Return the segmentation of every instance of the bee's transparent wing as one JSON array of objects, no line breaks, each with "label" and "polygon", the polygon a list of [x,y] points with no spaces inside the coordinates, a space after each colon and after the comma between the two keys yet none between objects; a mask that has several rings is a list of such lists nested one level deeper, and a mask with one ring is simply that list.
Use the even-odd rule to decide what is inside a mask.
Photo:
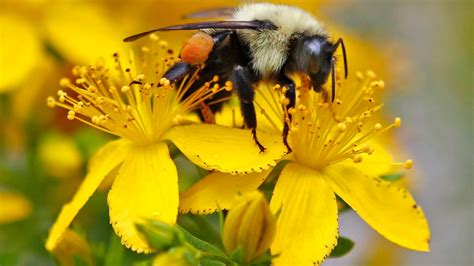
[{"label": "bee's transparent wing", "polygon": [[231,7],[219,7],[221,8],[216,8],[203,10],[191,13],[188,14],[183,17],[186,19],[231,19],[236,9],[237,8]]}]

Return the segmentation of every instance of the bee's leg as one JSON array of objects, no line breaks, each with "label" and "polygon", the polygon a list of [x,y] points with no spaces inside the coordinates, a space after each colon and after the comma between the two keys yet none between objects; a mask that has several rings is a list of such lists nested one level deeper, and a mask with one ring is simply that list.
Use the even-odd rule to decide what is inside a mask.
[{"label": "bee's leg", "polygon": [[188,63],[184,62],[178,62],[168,69],[163,76],[163,77],[167,79],[171,82],[176,82],[182,80],[186,75],[190,74],[196,70],[196,67]]},{"label": "bee's leg", "polygon": [[265,147],[259,142],[256,134],[257,122],[255,108],[253,102],[255,93],[253,89],[253,84],[255,80],[254,76],[248,68],[240,65],[236,65],[233,70],[231,76],[231,80],[237,92],[238,96],[240,100],[240,105],[242,113],[246,127],[250,128],[255,142],[261,152],[265,152]]},{"label": "bee's leg", "polygon": [[289,125],[290,124],[292,119],[292,115],[288,112],[289,109],[295,107],[295,101],[296,95],[295,86],[294,82],[283,73],[279,77],[278,81],[279,79],[280,86],[286,89],[285,94],[285,96],[289,101],[288,105],[285,106],[286,112],[288,116],[289,117],[287,117],[289,121],[285,121],[283,130],[282,134],[283,142],[287,149],[287,152],[291,154],[292,150],[288,143]]},{"label": "bee's leg", "polygon": [[228,36],[235,33],[234,31],[228,30],[224,30],[226,31],[222,31],[211,34],[211,36],[213,39],[214,44],[214,48],[220,46],[227,36]]}]

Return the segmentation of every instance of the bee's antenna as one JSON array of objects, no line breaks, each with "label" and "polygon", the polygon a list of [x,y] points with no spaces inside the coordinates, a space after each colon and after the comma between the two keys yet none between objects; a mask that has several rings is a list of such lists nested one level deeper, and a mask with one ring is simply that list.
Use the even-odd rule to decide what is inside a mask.
[{"label": "bee's antenna", "polygon": [[342,38],[339,38],[335,44],[333,45],[335,51],[341,44],[341,46],[343,54],[344,65],[345,77],[346,80],[348,76],[348,68],[346,52],[345,46]]},{"label": "bee's antenna", "polygon": [[332,86],[332,97],[331,99],[333,103],[335,99],[336,88],[336,84],[335,69],[335,61],[334,58],[331,62],[331,70]]}]

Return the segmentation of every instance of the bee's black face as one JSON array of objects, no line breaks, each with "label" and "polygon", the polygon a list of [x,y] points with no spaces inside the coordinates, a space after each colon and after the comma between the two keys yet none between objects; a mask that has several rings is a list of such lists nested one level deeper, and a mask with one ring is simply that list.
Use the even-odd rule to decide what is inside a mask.
[{"label": "bee's black face", "polygon": [[290,52],[290,57],[288,63],[289,70],[292,71],[305,73],[310,77],[314,90],[321,91],[323,86],[327,81],[332,69],[334,50],[334,45],[327,40],[327,38],[318,36],[312,37],[304,37],[296,40]]}]

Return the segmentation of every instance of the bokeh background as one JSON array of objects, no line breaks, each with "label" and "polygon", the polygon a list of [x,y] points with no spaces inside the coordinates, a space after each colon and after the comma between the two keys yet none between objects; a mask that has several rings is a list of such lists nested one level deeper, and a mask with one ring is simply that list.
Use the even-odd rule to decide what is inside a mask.
[{"label": "bokeh background", "polygon": [[[474,265],[473,203],[472,148],[472,125],[474,21],[473,2],[468,0],[431,0],[289,1],[276,1],[299,6],[314,14],[327,25],[329,30],[344,37],[348,47],[349,65],[353,71],[370,67],[386,80],[387,88],[385,99],[389,114],[403,117],[403,125],[396,133],[396,144],[404,154],[416,161],[413,176],[407,177],[407,182],[430,222],[432,234],[431,253],[418,253],[404,250],[381,238],[356,215],[347,211],[340,217],[341,234],[354,240],[356,245],[350,254],[342,258],[327,260],[325,265]],[[206,8],[238,5],[239,1],[118,1],[106,0],[94,1],[0,0],[0,265],[53,265],[55,260],[42,248],[47,232],[63,204],[70,199],[85,173],[87,158],[110,137],[66,119],[64,112],[46,107],[46,96],[56,94],[59,77],[68,76],[74,64],[89,64],[98,58],[110,56],[114,51],[125,51],[129,48],[121,42],[122,38],[136,32],[180,22],[184,14]],[[90,242],[109,236],[110,229],[108,225],[105,193],[96,193],[77,219],[87,228]],[[171,46],[179,47],[189,33],[167,33],[159,35],[170,42]],[[92,244],[94,253],[107,253],[107,246]],[[4,216],[10,206],[14,206],[14,215]]]}]

